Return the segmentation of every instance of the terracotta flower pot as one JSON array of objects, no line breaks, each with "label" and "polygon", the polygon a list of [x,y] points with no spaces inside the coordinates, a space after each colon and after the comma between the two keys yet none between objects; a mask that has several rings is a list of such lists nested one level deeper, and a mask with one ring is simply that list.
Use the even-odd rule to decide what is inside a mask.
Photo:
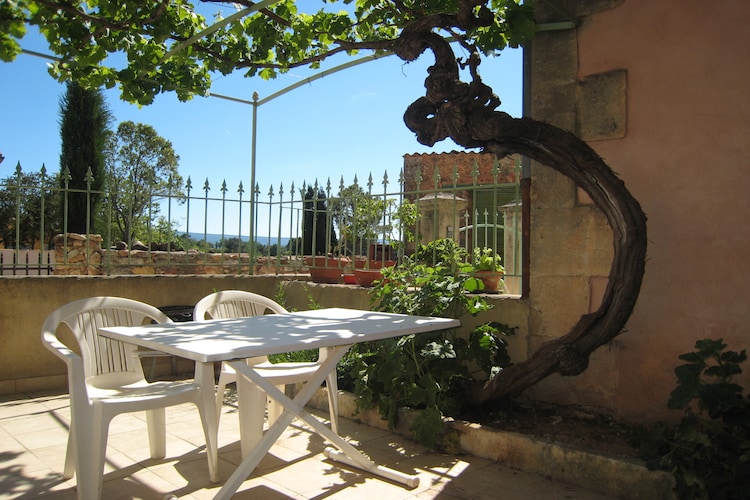
[{"label": "terracotta flower pot", "polygon": [[484,290],[481,291],[484,293],[496,293],[500,291],[502,279],[504,275],[503,273],[494,271],[475,271],[474,275],[477,279],[481,280],[484,285]]},{"label": "terracotta flower pot", "polygon": [[309,269],[312,281],[318,283],[333,283],[331,284],[341,283],[344,268],[350,265],[351,261],[345,257],[338,258],[321,256],[305,256],[303,262]]},{"label": "terracotta flower pot", "polygon": [[383,268],[395,266],[398,262],[391,260],[371,260],[366,262],[366,266],[357,265],[360,261],[355,261],[354,277],[358,285],[365,287],[372,287],[375,280],[382,280],[383,278],[381,270]]},{"label": "terracotta flower pot", "polygon": [[370,260],[368,264],[369,269],[378,269],[396,266],[397,262],[393,260]]},{"label": "terracotta flower pot", "polygon": [[386,259],[387,260],[377,259],[368,259],[364,257],[355,257],[353,261],[354,268],[363,269],[380,269],[384,267],[391,267],[396,265],[398,263],[394,260]]},{"label": "terracotta flower pot", "polygon": [[377,280],[382,280],[383,277],[380,269],[354,269],[353,271],[355,280],[358,285],[365,287],[369,287],[373,286],[373,282]]}]

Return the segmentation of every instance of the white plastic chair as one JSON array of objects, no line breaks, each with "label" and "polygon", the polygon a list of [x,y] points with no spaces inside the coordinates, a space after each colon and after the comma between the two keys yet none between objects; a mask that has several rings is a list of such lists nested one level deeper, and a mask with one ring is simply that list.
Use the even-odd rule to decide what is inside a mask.
[{"label": "white plastic chair", "polygon": [[[71,423],[63,475],[66,480],[77,475],[78,499],[99,499],[102,491],[103,471],[110,420],[119,414],[146,410],[149,445],[152,458],[163,458],[166,453],[165,407],[190,402],[197,404],[207,441],[206,411],[214,411],[199,404],[199,387],[196,383],[182,381],[149,383],[145,378],[136,347],[99,336],[97,328],[109,326],[134,326],[152,322],[163,323],[172,321],[155,307],[134,300],[117,297],[93,297],[75,301],[59,308],[48,316],[42,329],[42,343],[67,364],[71,406]],[[80,355],[59,339],[70,337],[71,330]]]},{"label": "white plastic chair", "polygon": [[[238,290],[227,290],[210,294],[199,301],[194,308],[193,320],[200,321],[211,319],[224,319],[262,315],[268,313],[287,313],[288,311],[279,304],[264,296],[250,292]],[[307,381],[317,369],[327,355],[326,349],[320,349],[317,362],[296,362],[272,363],[264,356],[247,360],[258,373],[283,392],[285,385]],[[335,371],[327,377],[326,382],[331,428],[338,435],[338,389]],[[221,408],[223,404],[226,385],[236,380],[236,371],[226,363],[222,363],[217,389],[216,401],[217,421],[220,417]],[[269,426],[284,411],[282,406],[268,397],[267,402]]]}]

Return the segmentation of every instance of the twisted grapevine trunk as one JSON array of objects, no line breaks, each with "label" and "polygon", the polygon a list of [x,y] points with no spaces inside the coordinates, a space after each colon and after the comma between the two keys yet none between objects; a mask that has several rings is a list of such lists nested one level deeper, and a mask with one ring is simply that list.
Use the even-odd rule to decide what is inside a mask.
[{"label": "twisted grapevine trunk", "polygon": [[510,367],[491,380],[474,389],[471,400],[476,404],[518,393],[553,373],[576,375],[586,370],[591,353],[621,333],[636,303],[644,273],[647,242],[646,231],[646,217],[621,180],[587,144],[572,134],[549,124],[528,118],[516,119],[496,110],[500,102],[489,87],[483,84],[477,72],[479,58],[475,51],[466,63],[473,75],[470,83],[460,82],[458,73],[459,65],[449,45],[441,38],[427,29],[430,23],[405,29],[395,51],[402,59],[410,61],[429,48],[434,54],[437,62],[430,69],[425,84],[427,92],[407,109],[404,118],[408,127],[416,133],[418,141],[429,146],[449,137],[465,148],[480,148],[501,157],[516,152],[546,165],[569,177],[588,194],[605,216],[613,232],[614,256],[604,297],[598,310],[582,316],[574,327],[564,335],[543,345],[528,359]]}]

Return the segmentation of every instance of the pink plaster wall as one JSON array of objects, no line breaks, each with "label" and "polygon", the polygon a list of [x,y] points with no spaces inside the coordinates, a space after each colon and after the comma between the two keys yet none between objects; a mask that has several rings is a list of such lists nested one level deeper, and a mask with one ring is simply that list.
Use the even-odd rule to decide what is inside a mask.
[{"label": "pink plaster wall", "polygon": [[[626,0],[622,5],[589,18],[578,31],[579,78],[616,69],[627,69],[627,129],[625,138],[590,142],[591,146],[619,173],[648,216],[649,245],[647,269],[639,300],[626,333],[618,337],[617,362],[618,371],[614,405],[632,418],[652,417],[664,406],[675,383],[673,371],[678,355],[691,350],[696,338],[724,338],[734,351],[750,347],[750,220],[750,58],[750,1],[728,0],[713,3],[695,0],[670,0],[648,1]],[[750,376],[739,381],[750,388]]]}]

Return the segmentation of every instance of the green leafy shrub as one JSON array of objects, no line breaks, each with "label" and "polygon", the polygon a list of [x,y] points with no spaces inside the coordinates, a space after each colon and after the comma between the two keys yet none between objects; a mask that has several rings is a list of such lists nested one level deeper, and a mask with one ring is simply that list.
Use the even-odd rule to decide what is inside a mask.
[{"label": "green leafy shrub", "polygon": [[679,385],[671,392],[668,408],[685,410],[681,421],[674,427],[660,422],[640,438],[641,456],[650,468],[671,472],[675,480],[675,492],[678,498],[692,498],[731,499],[750,498],[750,401],[741,386],[732,382],[733,377],[742,372],[740,364],[746,360],[746,352],[725,351],[726,345],[722,340],[703,339],[695,342],[696,351],[678,356],[686,363],[675,368]]},{"label": "green leafy shrub", "polygon": [[[510,364],[505,338],[514,333],[514,329],[493,321],[476,328],[466,339],[453,330],[445,330],[355,345],[342,364],[342,384],[352,383],[361,408],[377,407],[392,428],[396,424],[399,410],[405,407],[421,409],[412,426],[414,437],[429,448],[438,445],[442,427],[442,415],[459,415],[465,404],[465,388],[475,378],[489,379]],[[384,279],[371,292],[372,307],[381,311],[420,315],[460,318],[466,314],[475,315],[492,307],[484,298],[466,293],[473,290],[473,279],[465,274],[466,253],[451,240],[438,240],[419,247],[412,257],[405,258],[401,265],[383,270]]]}]

